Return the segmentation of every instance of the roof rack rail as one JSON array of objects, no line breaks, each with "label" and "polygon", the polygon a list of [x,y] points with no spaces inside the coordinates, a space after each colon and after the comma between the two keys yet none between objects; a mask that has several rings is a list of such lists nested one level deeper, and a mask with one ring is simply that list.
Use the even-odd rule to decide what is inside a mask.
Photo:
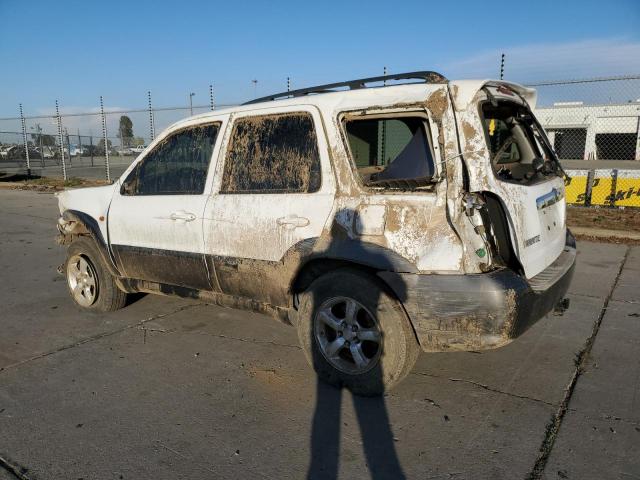
[{"label": "roof rack rail", "polygon": [[351,90],[366,88],[366,83],[406,80],[422,80],[426,83],[447,83],[448,79],[439,73],[431,71],[419,71],[415,72],[403,73],[365,78],[341,82],[322,85],[300,89],[273,94],[268,96],[262,97],[243,103],[245,105],[292,97],[297,97],[311,94],[328,93],[337,90],[333,90],[342,87],[347,87]]}]

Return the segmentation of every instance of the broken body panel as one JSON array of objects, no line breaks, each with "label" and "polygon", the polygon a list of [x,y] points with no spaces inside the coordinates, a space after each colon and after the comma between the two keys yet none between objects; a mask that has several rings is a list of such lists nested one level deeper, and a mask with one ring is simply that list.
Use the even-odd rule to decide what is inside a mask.
[{"label": "broken body panel", "polygon": [[[254,104],[192,117],[173,125],[152,143],[113,186],[64,192],[59,196],[62,236],[70,236],[82,219],[68,211],[82,211],[95,220],[122,289],[213,298],[216,303],[274,313],[280,318],[295,322],[296,298],[314,279],[332,269],[349,266],[367,270],[385,282],[405,308],[424,351],[490,348],[505,344],[551,310],[565,294],[573,269],[575,248],[564,222],[563,180],[556,175],[527,185],[502,181],[493,171],[480,106],[490,95],[511,102],[535,102],[534,92],[506,82],[459,82],[403,85],[339,92]],[[315,135],[321,182],[316,189],[297,192],[228,192],[222,187],[226,162],[233,151],[234,126],[241,119],[259,120],[270,115],[306,115],[311,119]],[[353,119],[390,118],[407,115],[422,119],[433,162],[430,181],[407,188],[387,188],[385,183],[364,184],[353,158],[345,122]],[[210,159],[202,194],[138,196],[126,194],[123,184],[158,144],[187,127],[216,122],[221,126]],[[504,212],[508,240],[518,262],[511,266],[498,246],[498,228],[487,213],[486,196],[497,196]],[[544,288],[534,288],[539,275],[545,276]],[[552,267],[564,253],[563,267]],[[97,237],[91,227],[81,231]]]}]

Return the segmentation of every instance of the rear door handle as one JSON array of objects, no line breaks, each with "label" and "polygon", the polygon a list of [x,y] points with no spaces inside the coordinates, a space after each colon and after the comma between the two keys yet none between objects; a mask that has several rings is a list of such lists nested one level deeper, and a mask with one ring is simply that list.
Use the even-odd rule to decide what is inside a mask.
[{"label": "rear door handle", "polygon": [[181,210],[182,211],[173,212],[169,217],[171,220],[181,222],[190,222],[196,219],[196,218],[195,214]]},{"label": "rear door handle", "polygon": [[295,215],[289,215],[291,216],[281,217],[276,220],[276,223],[281,226],[285,226],[287,228],[296,228],[308,226],[310,222],[308,218],[302,217]]}]

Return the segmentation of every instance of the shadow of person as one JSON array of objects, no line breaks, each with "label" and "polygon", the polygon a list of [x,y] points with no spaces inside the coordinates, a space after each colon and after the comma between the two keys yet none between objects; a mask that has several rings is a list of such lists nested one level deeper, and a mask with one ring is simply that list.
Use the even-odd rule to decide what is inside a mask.
[{"label": "shadow of person", "polygon": [[[338,477],[341,433],[341,408],[344,389],[351,390],[355,410],[370,476],[374,479],[406,479],[398,458],[384,397],[385,385],[407,373],[398,371],[384,372],[385,356],[403,357],[402,348],[392,341],[403,328],[395,324],[404,313],[397,301],[398,291],[393,295],[375,275],[368,271],[350,268],[338,267],[314,281],[307,293],[312,306],[302,313],[311,314],[308,339],[313,355],[312,362],[317,375],[317,390],[311,437],[311,458],[307,473],[307,479],[334,479]],[[368,263],[380,269],[392,269],[393,261],[382,249],[349,237],[339,226],[333,225],[329,244],[323,251],[325,258],[338,258],[346,252],[355,258],[366,258]],[[355,221],[353,212],[343,210],[336,216],[351,222]],[[355,427],[345,424],[343,428],[351,430]],[[409,359],[409,368],[413,365],[413,361]]]}]

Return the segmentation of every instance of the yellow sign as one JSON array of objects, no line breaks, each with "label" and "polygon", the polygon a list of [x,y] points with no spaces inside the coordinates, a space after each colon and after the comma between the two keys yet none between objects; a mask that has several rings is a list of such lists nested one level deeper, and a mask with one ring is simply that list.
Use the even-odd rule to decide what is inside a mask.
[{"label": "yellow sign", "polygon": [[621,206],[640,207],[640,178],[628,177],[618,177],[615,186],[615,191],[612,190],[613,180],[611,177],[596,177],[593,182],[591,200],[591,205]]},{"label": "yellow sign", "polygon": [[[640,170],[628,170],[596,169],[594,173],[591,187],[590,204],[598,206],[640,207]],[[570,178],[565,181],[565,192],[567,204],[585,205],[587,195],[589,170],[570,170],[566,172]]]},{"label": "yellow sign", "polygon": [[585,204],[587,185],[587,175],[582,176],[572,176],[565,180],[565,192],[566,202],[569,204],[576,204],[583,205]]}]

